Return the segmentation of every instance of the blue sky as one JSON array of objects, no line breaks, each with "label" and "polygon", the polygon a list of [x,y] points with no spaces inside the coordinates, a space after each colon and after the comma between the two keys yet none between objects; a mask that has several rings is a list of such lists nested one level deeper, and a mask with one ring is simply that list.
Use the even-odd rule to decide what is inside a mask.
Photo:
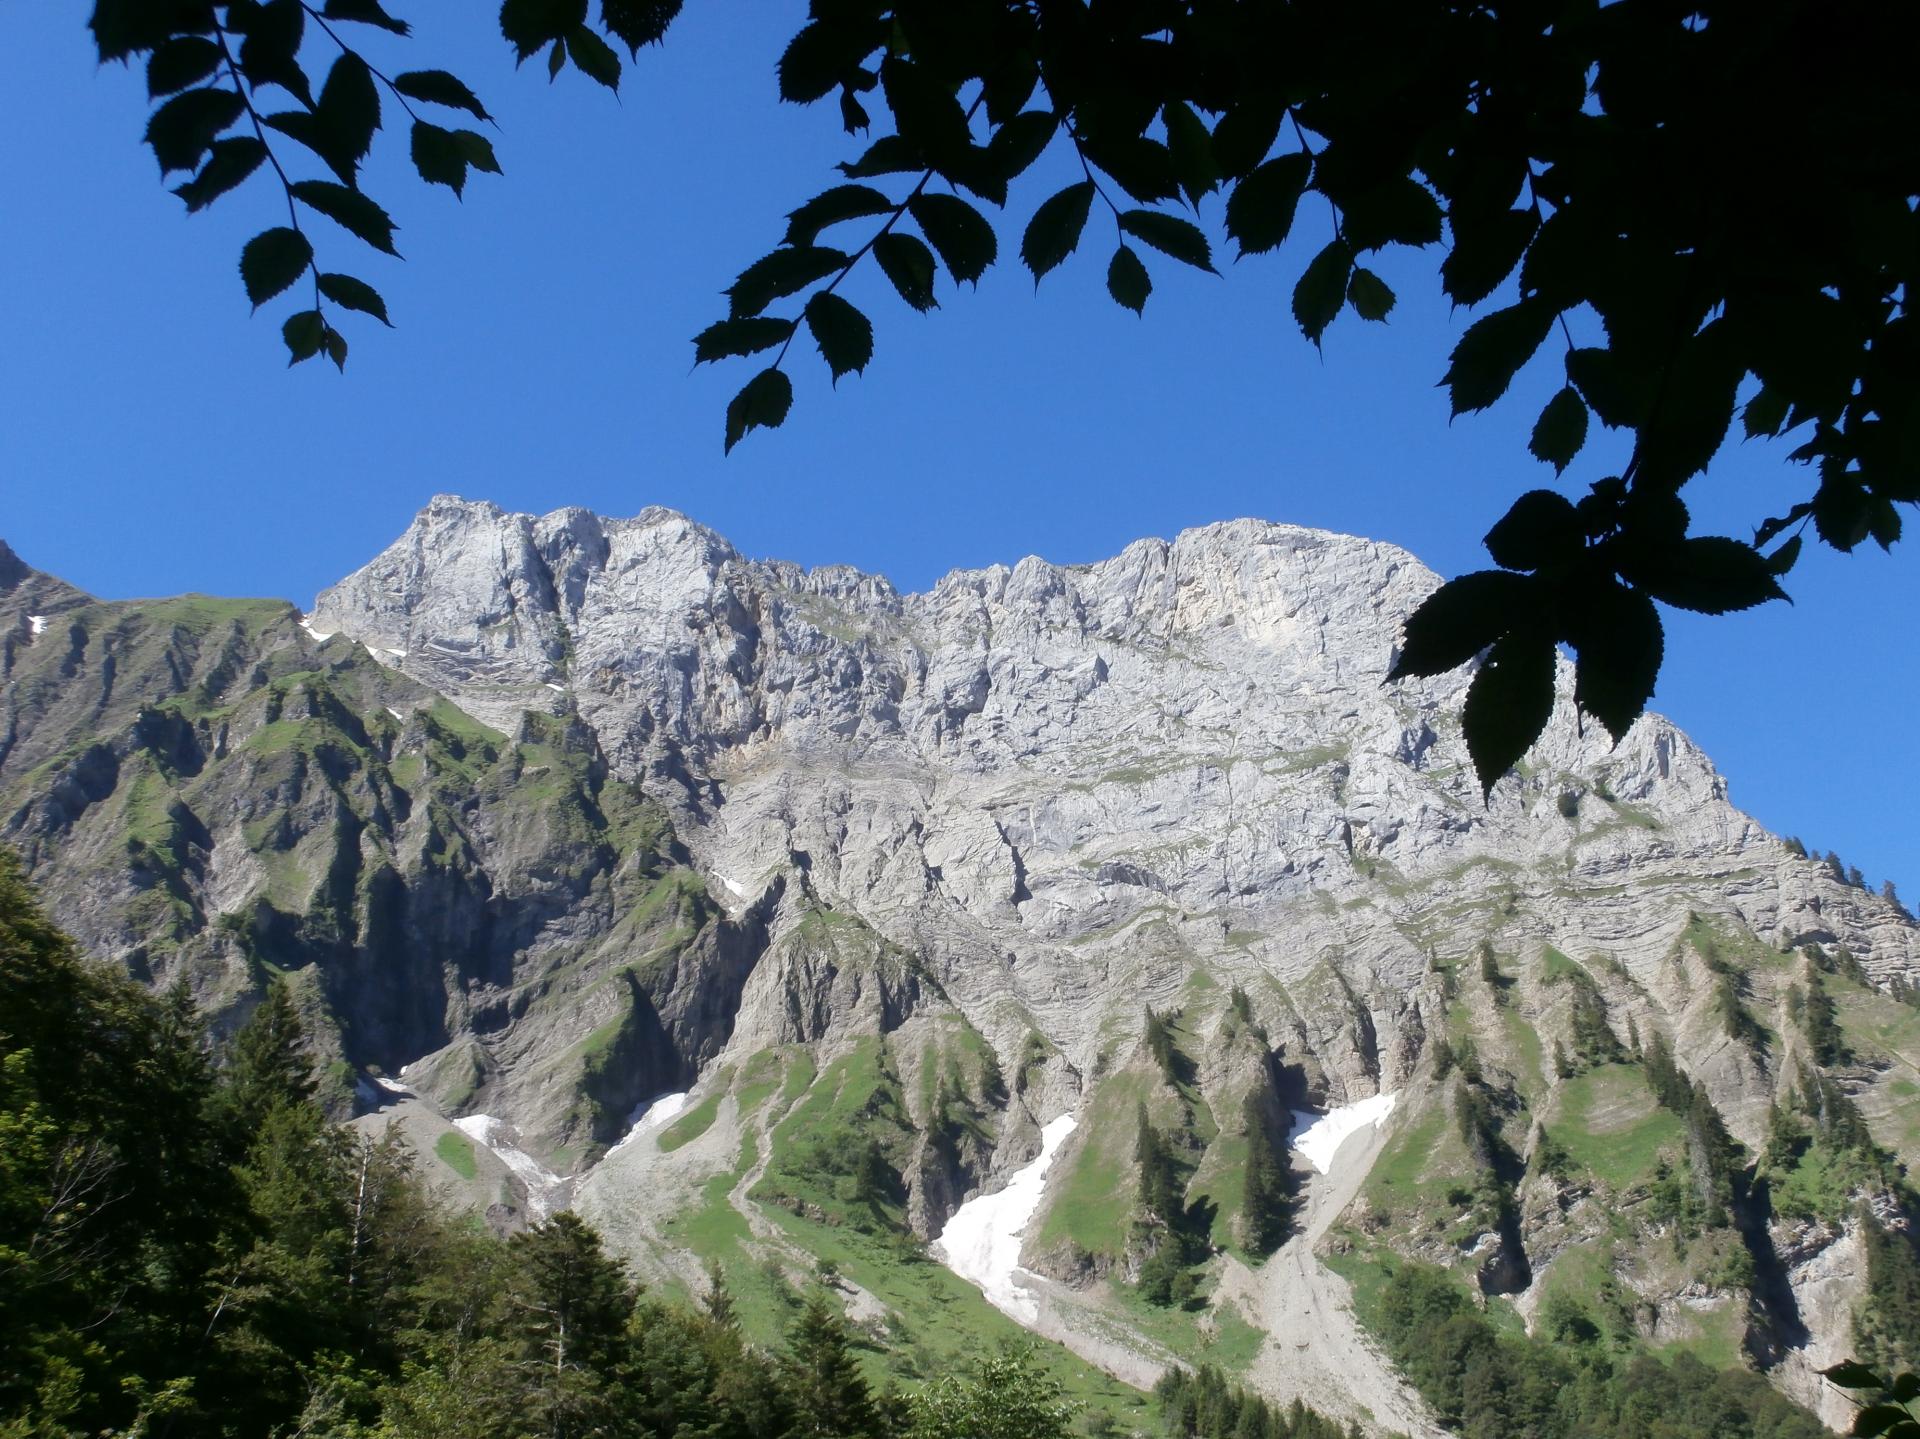
[{"label": "blue sky", "polygon": [[[1094,561],[1141,537],[1246,514],[1358,533],[1403,544],[1445,575],[1487,565],[1478,539],[1518,491],[1555,482],[1523,445],[1559,365],[1543,356],[1494,411],[1450,423],[1437,379],[1463,322],[1438,297],[1435,253],[1403,252],[1381,267],[1402,297],[1388,326],[1341,319],[1320,354],[1300,338],[1288,312],[1291,283],[1322,238],[1308,207],[1288,249],[1205,276],[1150,259],[1156,291],[1139,319],[1103,293],[1113,235],[1096,214],[1080,253],[1036,291],[1015,257],[1020,228],[1061,170],[1031,176],[999,223],[1003,261],[928,317],[914,316],[870,273],[849,289],[877,322],[874,365],[833,390],[805,338],[793,347],[797,400],[788,424],[721,457],[723,409],[751,362],[690,370],[692,335],[725,312],[720,290],[779,238],[784,213],[836,179],[829,166],[851,152],[830,105],[805,111],[777,104],[772,65],[805,8],[791,0],[715,0],[690,8],[664,49],[644,52],[617,99],[572,72],[550,87],[540,66],[516,72],[482,5],[404,4],[416,37],[368,49],[396,69],[446,66],[469,81],[496,116],[504,177],[475,176],[463,203],[410,175],[403,124],[382,133],[365,185],[400,222],[401,264],[314,220],[323,266],[355,272],[384,290],[398,329],[348,316],[349,368],[283,366],[280,300],[250,319],[234,264],[246,237],[285,218],[279,191],[263,178],[189,219],[138,142],[147,113],[140,74],[94,64],[80,5],[9,6],[0,54],[0,132],[9,136],[9,214],[0,227],[8,341],[0,350],[0,533],[30,562],[109,598],[193,590],[309,598],[387,544],[431,494],[446,490],[536,512],[574,503],[617,515],[665,503],[714,526],[748,554],[861,565],[917,590],[948,569],[1038,554],[1059,562]],[[1728,774],[1734,799],[1763,821],[1920,894],[1920,844],[1904,811],[1920,766],[1911,743],[1916,692],[1907,628],[1920,588],[1910,555],[1810,550],[1788,584],[1797,602],[1711,622],[1669,613],[1669,660],[1654,704],[1684,725]],[[1732,444],[1687,495],[1700,526],[1738,534],[1788,504],[1806,477],[1774,447]],[[1605,472],[1587,455],[1569,475],[1569,494]],[[1201,216],[1218,236],[1218,199]]]}]

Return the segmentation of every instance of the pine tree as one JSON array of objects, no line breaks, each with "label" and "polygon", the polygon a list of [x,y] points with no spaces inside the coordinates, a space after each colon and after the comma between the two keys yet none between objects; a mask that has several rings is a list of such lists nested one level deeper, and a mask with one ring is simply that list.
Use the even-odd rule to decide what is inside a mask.
[{"label": "pine tree", "polygon": [[305,1029],[285,980],[273,982],[248,1020],[235,1035],[229,1050],[222,1089],[223,1106],[230,1128],[243,1138],[256,1132],[274,1106],[308,1101],[317,1092],[311,1062],[305,1051]]},{"label": "pine tree", "polygon": [[792,1439],[881,1439],[878,1415],[869,1389],[854,1358],[844,1317],[818,1290],[810,1296],[789,1331],[787,1348],[778,1365],[792,1408]]},{"label": "pine tree", "polygon": [[627,1326],[634,1309],[634,1293],[619,1265],[605,1255],[598,1236],[575,1215],[564,1210],[536,1228],[514,1236],[509,1249],[516,1265],[509,1296],[530,1377],[526,1401],[542,1432],[560,1439],[599,1433],[595,1426],[611,1426],[621,1406]]},{"label": "pine tree", "polygon": [[1262,1090],[1250,1091],[1243,1102],[1242,1115],[1247,1141],[1247,1156],[1243,1189],[1242,1226],[1248,1251],[1262,1257],[1271,1254],[1284,1241],[1291,1210],[1285,1172],[1277,1156],[1267,1124]]}]

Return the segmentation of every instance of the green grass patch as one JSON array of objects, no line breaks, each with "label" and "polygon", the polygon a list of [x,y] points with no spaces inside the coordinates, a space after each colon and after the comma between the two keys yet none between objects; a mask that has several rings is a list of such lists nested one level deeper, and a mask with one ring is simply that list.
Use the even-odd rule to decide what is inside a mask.
[{"label": "green grass patch", "polygon": [[718,1114],[720,1105],[725,1095],[724,1089],[717,1089],[693,1109],[680,1116],[661,1133],[657,1142],[660,1150],[670,1152],[700,1137],[711,1127]]},{"label": "green grass patch", "polygon": [[1682,1120],[1656,1104],[1639,1066],[1624,1063],[1598,1066],[1565,1082],[1559,1093],[1559,1114],[1551,1131],[1573,1160],[1617,1192],[1650,1178],[1661,1153],[1684,1139]]},{"label": "green grass patch", "polygon": [[1077,1155],[1064,1173],[1048,1175],[1053,1193],[1038,1237],[1042,1247],[1067,1241],[1085,1253],[1115,1255],[1122,1251],[1135,1205],[1134,1185],[1120,1180],[1132,1170],[1137,1133],[1137,1107],[1146,1094],[1143,1076],[1123,1073],[1104,1081],[1096,1090],[1081,1132],[1085,1135]]},{"label": "green grass patch", "polygon": [[464,1180],[471,1181],[477,1177],[477,1166],[473,1143],[467,1136],[457,1131],[450,1130],[441,1134],[435,1144],[434,1151],[437,1158]]}]

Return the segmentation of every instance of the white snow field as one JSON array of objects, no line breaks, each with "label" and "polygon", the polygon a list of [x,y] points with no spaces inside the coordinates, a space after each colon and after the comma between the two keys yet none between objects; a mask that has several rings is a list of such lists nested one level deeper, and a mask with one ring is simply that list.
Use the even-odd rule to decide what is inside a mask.
[{"label": "white snow field", "polygon": [[1293,1111],[1294,1122],[1289,1142],[1320,1174],[1330,1173],[1334,1159],[1343,1142],[1351,1135],[1386,1118],[1393,1110],[1398,1095],[1385,1092],[1349,1105],[1334,1108],[1322,1116],[1300,1111]]},{"label": "white snow field", "polygon": [[509,1141],[511,1127],[495,1117],[482,1114],[462,1117],[453,1121],[454,1127],[492,1152],[523,1181],[527,1191],[529,1209],[536,1222],[543,1222],[565,1206],[570,1196],[571,1181],[558,1176]]},{"label": "white snow field", "polygon": [[1042,1149],[1035,1159],[1013,1174],[1003,1189],[967,1201],[951,1217],[936,1239],[936,1249],[952,1271],[978,1286],[993,1305],[1025,1325],[1034,1323],[1039,1315],[1038,1301],[1020,1280],[1026,1272],[1017,1264],[1025,1229],[1043,1195],[1046,1172],[1057,1150],[1077,1126],[1073,1115],[1061,1115],[1042,1128]]},{"label": "white snow field", "polygon": [[684,1092],[663,1094],[642,1102],[629,1114],[627,1131],[608,1151],[609,1156],[619,1152],[643,1134],[656,1133],[685,1109],[689,1095]]}]

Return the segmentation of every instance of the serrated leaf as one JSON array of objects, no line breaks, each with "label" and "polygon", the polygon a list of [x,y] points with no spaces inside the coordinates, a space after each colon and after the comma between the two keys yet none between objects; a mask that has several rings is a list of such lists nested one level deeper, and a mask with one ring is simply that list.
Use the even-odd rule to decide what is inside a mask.
[{"label": "serrated leaf", "polygon": [[556,38],[552,43],[548,53],[548,71],[550,82],[556,79],[564,67],[567,59],[567,46],[564,38]]},{"label": "serrated leaf", "polygon": [[1534,570],[1566,561],[1583,547],[1584,529],[1571,502],[1554,491],[1536,490],[1521,495],[1486,535],[1484,544],[1497,564],[1512,570]]},{"label": "serrated leaf", "polygon": [[1392,244],[1422,246],[1436,242],[1442,237],[1442,214],[1438,202],[1426,187],[1410,177],[1400,176],[1340,197],[1343,233],[1356,251],[1366,251]]},{"label": "serrated leaf", "polygon": [[370,24],[402,36],[410,34],[408,22],[397,19],[387,13],[377,0],[328,0],[322,12],[327,19]]},{"label": "serrated leaf", "polygon": [[355,53],[342,54],[334,63],[318,99],[317,114],[343,157],[358,163],[370,150],[373,136],[381,124],[378,92],[368,66]]},{"label": "serrated leaf", "polygon": [[807,201],[788,214],[788,227],[782,243],[791,246],[811,246],[823,228],[849,219],[891,213],[896,206],[884,193],[864,185],[839,185],[831,188]]},{"label": "serrated leaf", "polygon": [[1819,1370],[1820,1374],[1834,1384],[1843,1388],[1885,1390],[1888,1383],[1869,1367],[1850,1360]]},{"label": "serrated leaf", "polygon": [[1453,218],[1454,245],[1441,266],[1442,289],[1457,305],[1478,305],[1503,283],[1519,264],[1540,224],[1536,213],[1530,210],[1499,210],[1490,215],[1456,213]]},{"label": "serrated leaf", "polygon": [[1462,715],[1464,736],[1484,798],[1489,800],[1493,786],[1523,757],[1551,718],[1554,696],[1555,647],[1549,632],[1530,627],[1504,633],[1493,645],[1469,689]]},{"label": "serrated leaf", "polygon": [[1271,100],[1251,99],[1232,106],[1215,126],[1211,138],[1212,155],[1221,173],[1230,178],[1242,178],[1264,162],[1277,139],[1286,110],[1284,105]]},{"label": "serrated leaf", "polygon": [[887,28],[871,20],[849,15],[832,19],[816,19],[801,29],[787,46],[777,66],[781,99],[797,103],[810,103],[825,96],[848,79],[851,71],[886,40]]},{"label": "serrated leaf", "polygon": [[498,14],[502,35],[515,49],[517,61],[523,63],[585,22],[587,10],[586,0],[503,0]]},{"label": "serrated leaf", "polygon": [[710,326],[695,338],[696,364],[715,362],[723,358],[753,354],[785,342],[794,330],[794,321],[785,318],[755,316],[721,321]]},{"label": "serrated leaf", "polygon": [[162,174],[196,169],[220,132],[239,119],[246,107],[238,92],[218,86],[185,91],[164,102],[151,116],[144,136],[160,165]]},{"label": "serrated leaf", "polygon": [[1623,555],[1619,568],[1622,576],[1664,603],[1705,614],[1724,614],[1747,609],[1770,600],[1787,598],[1765,560],[1755,547],[1727,537],[1705,536],[1648,546]]},{"label": "serrated leaf", "polygon": [[1708,467],[1732,425],[1738,385],[1746,372],[1746,356],[1725,319],[1716,319],[1682,344],[1669,365],[1658,402],[1649,413],[1639,435],[1636,450],[1641,482],[1676,487]]},{"label": "serrated leaf", "polygon": [[1225,221],[1228,234],[1238,242],[1241,255],[1266,252],[1282,244],[1290,232],[1300,198],[1312,173],[1312,160],[1302,152],[1276,157],[1258,166],[1237,183],[1227,199]]},{"label": "serrated leaf", "polygon": [[156,48],[149,56],[147,67],[147,82],[150,99],[182,90],[211,76],[221,64],[222,53],[215,41],[199,36],[177,36]]},{"label": "serrated leaf", "polygon": [[1372,271],[1363,267],[1357,267],[1350,278],[1348,288],[1348,299],[1361,319],[1377,322],[1384,322],[1394,307],[1396,300],[1394,292]]},{"label": "serrated leaf", "polygon": [[840,163],[836,167],[842,174],[851,179],[872,178],[883,175],[916,171],[926,169],[923,159],[917,149],[897,134],[877,139],[857,161]]},{"label": "serrated leaf", "polygon": [[375,248],[389,254],[398,254],[393,244],[394,223],[383,208],[362,192],[327,181],[305,180],[290,185],[290,193],[297,199],[336,222],[353,234]]},{"label": "serrated leaf", "polygon": [[589,26],[582,24],[574,28],[567,36],[568,51],[577,67],[590,78],[606,87],[617,91],[622,71],[622,65],[616,52]]},{"label": "serrated leaf", "polygon": [[277,84],[309,106],[314,103],[309,82],[296,59],[304,34],[305,11],[299,0],[268,0],[252,9],[237,61],[250,86],[257,90],[268,84]]},{"label": "serrated leaf", "polygon": [[851,258],[841,250],[815,246],[796,246],[777,249],[748,267],[726,291],[730,302],[730,317],[736,319],[757,315],[772,301],[794,293],[845,268]]},{"label": "serrated leaf", "polygon": [[1487,315],[1468,328],[1452,353],[1449,369],[1442,383],[1450,388],[1453,415],[1489,407],[1507,391],[1514,376],[1543,343],[1556,312],[1543,300],[1529,299]]},{"label": "serrated leaf", "polygon": [[1129,134],[1092,140],[1083,138],[1080,144],[1086,158],[1109,175],[1136,201],[1144,205],[1175,198],[1178,193],[1172,158],[1166,145],[1143,136]]},{"label": "serrated leaf", "polygon": [[322,313],[318,309],[298,312],[289,317],[283,324],[283,340],[290,354],[289,367],[312,357],[320,351],[326,329]]},{"label": "serrated leaf", "polygon": [[324,332],[322,346],[326,354],[336,365],[338,371],[343,372],[348,353],[348,344],[344,337],[335,329],[329,326]]},{"label": "serrated leaf", "polygon": [[1793,535],[1766,559],[1769,573],[1777,577],[1787,574],[1796,562],[1802,549],[1802,536]]},{"label": "serrated leaf", "polygon": [[1651,396],[1649,377],[1611,350],[1597,347],[1582,347],[1569,351],[1565,363],[1567,376],[1595,415],[1610,428],[1637,427],[1646,413]]},{"label": "serrated leaf", "polygon": [[847,372],[863,372],[873,353],[873,332],[870,320],[857,308],[835,293],[823,291],[811,297],[804,311],[805,319],[823,357],[830,367],[833,383]]},{"label": "serrated leaf", "polygon": [[1325,330],[1343,306],[1353,265],[1353,253],[1345,240],[1336,236],[1310,263],[1295,286],[1292,301],[1293,313],[1304,335],[1317,346]]},{"label": "serrated leaf", "polygon": [[991,225],[974,207],[956,196],[922,192],[911,199],[909,212],[946,265],[956,282],[977,284],[981,276],[997,257],[997,240]]},{"label": "serrated leaf", "polygon": [[934,294],[935,262],[933,254],[923,242],[916,237],[893,231],[878,238],[873,245],[874,257],[903,300],[916,310],[923,312],[937,306]]},{"label": "serrated leaf", "polygon": [[286,227],[276,227],[256,235],[243,247],[240,263],[241,274],[248,297],[255,308],[290,287],[310,266],[313,254],[311,244],[299,231]]},{"label": "serrated leaf", "polygon": [[1532,578],[1506,571],[1492,570],[1469,573],[1447,582],[1426,599],[1405,621],[1401,649],[1387,677],[1390,682],[1411,676],[1430,677],[1445,673],[1472,659],[1508,629],[1535,591]]},{"label": "serrated leaf", "polygon": [[1031,110],[1014,115],[993,132],[986,147],[989,162],[1005,180],[1010,181],[1026,171],[1046,148],[1058,131],[1058,117],[1051,111]]},{"label": "serrated leaf", "polygon": [[1792,404],[1785,394],[1763,387],[1746,405],[1743,414],[1743,422],[1746,435],[1750,438],[1773,437],[1779,434]]},{"label": "serrated leaf", "polygon": [[1149,273],[1137,254],[1123,243],[1117,248],[1109,267],[1107,281],[1109,292],[1116,302],[1142,315],[1152,288]]},{"label": "serrated leaf", "polygon": [[1198,227],[1181,217],[1150,209],[1132,209],[1121,213],[1118,218],[1119,229],[1168,255],[1201,270],[1214,273],[1208,241]]},{"label": "serrated leaf", "polygon": [[486,137],[469,129],[457,129],[452,132],[454,142],[469,166],[484,173],[501,174],[501,169],[496,158],[491,141]]},{"label": "serrated leaf", "polygon": [[255,136],[245,135],[216,140],[211,147],[207,160],[196,176],[172,191],[185,202],[190,213],[198,211],[243,182],[265,161],[268,152],[265,144]]},{"label": "serrated leaf", "polygon": [[777,428],[783,423],[791,407],[792,396],[791,381],[776,367],[761,372],[748,382],[729,404],[726,414],[726,430],[725,449],[728,453],[751,430],[762,427]]},{"label": "serrated leaf", "polygon": [[1213,156],[1211,136],[1203,122],[1185,103],[1175,100],[1164,105],[1162,111],[1174,173],[1190,205],[1197,206],[1200,198],[1218,186],[1220,173]]},{"label": "serrated leaf", "polygon": [[870,126],[871,121],[868,112],[855,96],[851,90],[843,89],[840,100],[843,128],[848,135],[866,131]]},{"label": "serrated leaf", "polygon": [[955,176],[972,146],[967,115],[951,89],[932,76],[926,67],[898,55],[890,55],[879,68],[883,93],[894,118],[897,133],[909,140],[943,172]]},{"label": "serrated leaf", "polygon": [[484,122],[492,118],[474,93],[454,75],[444,70],[407,71],[393,77],[393,86],[401,94],[416,100],[464,110]]},{"label": "serrated leaf", "polygon": [[1553,465],[1557,473],[1562,473],[1584,445],[1587,437],[1589,421],[1588,411],[1577,390],[1568,384],[1549,400],[1536,423],[1529,441],[1529,450],[1536,458]]},{"label": "serrated leaf", "polygon": [[303,109],[266,115],[262,123],[287,135],[309,149],[332,169],[344,183],[354,184],[358,167],[352,157],[344,153],[338,139],[317,114]]},{"label": "serrated leaf", "polygon": [[601,13],[603,27],[628,47],[632,56],[637,57],[638,49],[646,45],[662,43],[669,26],[682,10],[682,0],[602,0]]},{"label": "serrated leaf", "polygon": [[384,325],[392,327],[384,300],[373,287],[354,277],[339,273],[321,273],[317,278],[318,287],[322,295],[345,308],[372,315]]},{"label": "serrated leaf", "polygon": [[1021,244],[1021,257],[1037,281],[1067,258],[1077,246],[1095,195],[1095,186],[1090,179],[1066,187],[1041,204],[1026,227]]},{"label": "serrated leaf", "polygon": [[457,196],[462,195],[467,178],[468,162],[466,153],[452,131],[417,119],[411,130],[411,157],[421,179],[427,183],[448,185]]},{"label": "serrated leaf", "polygon": [[1575,699],[1582,711],[1595,716],[1618,745],[1652,697],[1664,656],[1664,633],[1654,602],[1644,594],[1621,585],[1608,576],[1594,590],[1581,593],[1570,607],[1577,616],[1570,639],[1577,653]]}]

